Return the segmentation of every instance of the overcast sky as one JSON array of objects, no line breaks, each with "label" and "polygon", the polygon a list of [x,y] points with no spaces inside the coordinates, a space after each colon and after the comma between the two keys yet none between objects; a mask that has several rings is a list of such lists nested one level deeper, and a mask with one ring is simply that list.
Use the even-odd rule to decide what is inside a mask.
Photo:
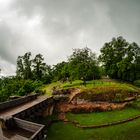
[{"label": "overcast sky", "polygon": [[33,56],[36,54],[40,53],[44,56],[46,64],[55,64],[59,62],[67,60],[67,58],[72,52],[72,48],[82,48],[86,46],[92,49],[92,51],[99,54],[100,50],[104,43],[110,41],[112,37],[123,36],[127,40],[131,42],[137,42],[140,46],[140,0],[0,0],[0,61],[1,75],[10,75],[15,73],[16,69],[16,60],[17,56],[26,54],[24,52],[31,52]]}]

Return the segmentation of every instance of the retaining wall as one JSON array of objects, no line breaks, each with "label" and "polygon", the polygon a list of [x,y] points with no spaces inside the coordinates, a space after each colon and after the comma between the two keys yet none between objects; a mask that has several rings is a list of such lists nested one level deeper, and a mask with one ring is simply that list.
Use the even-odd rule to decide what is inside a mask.
[{"label": "retaining wall", "polygon": [[37,98],[38,94],[33,94],[35,95],[30,95],[26,96],[16,99],[15,99],[8,101],[0,103],[0,111],[13,107],[17,106],[24,103],[28,102]]}]

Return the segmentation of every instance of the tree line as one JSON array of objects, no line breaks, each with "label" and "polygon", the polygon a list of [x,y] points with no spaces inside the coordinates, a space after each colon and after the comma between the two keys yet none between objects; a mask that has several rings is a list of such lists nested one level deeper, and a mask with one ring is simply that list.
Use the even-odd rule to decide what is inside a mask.
[{"label": "tree line", "polygon": [[82,80],[86,86],[86,81],[90,80],[99,79],[103,76],[109,76],[110,78],[117,79],[134,83],[140,86],[140,48],[138,44],[134,42],[130,43],[120,36],[121,37],[114,38],[109,42],[105,43],[103,47],[101,48],[100,55],[97,57],[95,53],[90,49],[86,47],[81,49],[73,49],[73,53],[68,57],[67,61],[64,61],[52,66],[48,65],[44,62],[44,58],[42,54],[37,54],[33,59],[31,52],[27,52],[22,56],[18,56],[17,61],[17,65],[16,76],[10,77],[4,77],[0,78],[0,94],[1,100],[4,99],[4,100],[11,95],[15,95],[16,94],[20,95],[24,95],[33,91],[43,84],[47,84],[56,81],[63,81],[61,82],[67,81],[71,82],[75,80]]},{"label": "tree line", "polygon": [[41,54],[37,54],[34,59],[31,59],[31,53],[29,52],[24,54],[26,55],[22,56],[18,56],[17,61],[17,67],[16,76],[19,78],[24,79],[39,80],[43,82],[45,84],[49,83],[53,81],[57,81],[60,80],[64,82],[64,81],[68,80],[71,82],[78,79],[85,81],[94,79],[98,79],[100,78],[100,74],[98,62],[95,54],[88,48],[86,47],[82,49],[74,49],[72,55],[69,56],[67,61],[65,63],[64,61],[55,65],[51,66],[47,65],[44,61],[44,59],[42,55]]}]

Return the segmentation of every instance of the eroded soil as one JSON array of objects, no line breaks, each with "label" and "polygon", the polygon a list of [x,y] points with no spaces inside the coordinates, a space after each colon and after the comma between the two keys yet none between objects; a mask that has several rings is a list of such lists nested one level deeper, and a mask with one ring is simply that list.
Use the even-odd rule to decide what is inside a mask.
[{"label": "eroded soil", "polygon": [[58,103],[57,102],[56,109],[57,114],[58,112],[58,117],[60,120],[67,121],[67,119],[65,115],[65,113],[70,112],[77,113],[88,112],[105,111],[109,111],[117,109],[122,109],[128,105],[129,103],[130,102],[115,103],[111,102],[95,101],[93,102],[82,99],[79,99],[75,100],[75,96],[77,98],[78,95],[80,95],[81,90],[77,88],[72,90],[71,89],[71,93],[70,91],[69,94],[68,99],[62,102],[62,101]]}]

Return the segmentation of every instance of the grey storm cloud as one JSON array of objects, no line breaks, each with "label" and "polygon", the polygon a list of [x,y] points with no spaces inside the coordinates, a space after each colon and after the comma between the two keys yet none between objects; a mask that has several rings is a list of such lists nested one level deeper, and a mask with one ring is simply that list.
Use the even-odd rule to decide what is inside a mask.
[{"label": "grey storm cloud", "polygon": [[4,0],[0,0],[0,66],[3,74],[11,74],[15,73],[16,65],[16,59],[18,55],[22,55],[26,52],[31,51],[33,55],[40,53],[44,56],[47,64],[55,64],[63,60],[66,60],[68,56],[72,53],[72,48],[79,48],[87,46],[91,49],[98,54],[100,49],[106,41],[110,41],[112,37],[115,37],[121,35],[128,40],[137,42],[139,45],[140,41],[139,39],[140,33],[140,20],[139,16],[140,10],[140,0]]}]

